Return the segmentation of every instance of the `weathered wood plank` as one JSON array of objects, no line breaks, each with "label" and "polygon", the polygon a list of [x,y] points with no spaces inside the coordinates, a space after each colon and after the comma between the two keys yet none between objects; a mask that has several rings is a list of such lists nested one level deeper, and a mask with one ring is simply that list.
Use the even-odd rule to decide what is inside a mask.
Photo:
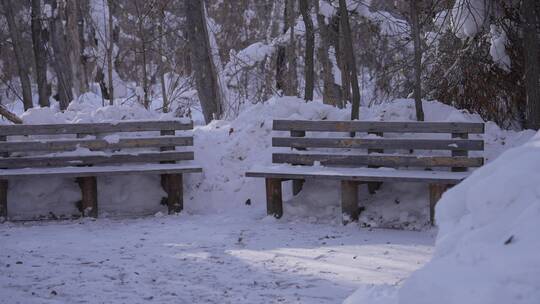
[{"label": "weathered wood plank", "polygon": [[89,217],[98,218],[97,188],[97,181],[96,177],[92,176],[82,177],[77,178],[77,182],[81,190],[82,198],[81,205],[82,217]]},{"label": "weathered wood plank", "polygon": [[87,123],[65,124],[48,124],[26,125],[4,125],[0,126],[0,136],[29,135],[67,134],[75,134],[79,133],[83,134],[102,133],[127,132],[159,131],[164,130],[189,130],[193,129],[193,122],[184,122],[176,120],[171,121],[124,121],[113,123]]},{"label": "weathered wood plank", "polygon": [[318,179],[345,180],[365,182],[419,182],[445,184],[457,184],[468,176],[469,172],[454,172],[432,171],[420,170],[416,171],[408,170],[386,170],[366,168],[333,168],[323,167],[319,168],[307,167],[293,167],[289,168],[268,168],[251,170],[246,173],[246,177],[258,177],[274,179]]},{"label": "weathered wood plank", "polygon": [[[468,151],[466,150],[453,150],[452,152],[452,156],[456,156],[467,157],[468,155]],[[469,135],[466,133],[452,133],[452,138],[467,139],[469,138]],[[467,169],[462,167],[456,167],[452,168],[452,171],[457,172],[462,172],[467,171]]]},{"label": "weathered wood plank", "polygon": [[358,183],[353,181],[343,180],[341,183],[341,204],[343,220],[343,224],[346,225],[351,222],[358,221],[359,216],[358,199]]},{"label": "weathered wood plank", "polygon": [[168,211],[169,214],[173,214],[181,212],[183,209],[183,178],[182,174],[169,174],[167,175],[163,175],[165,179],[165,183],[167,195],[167,199]]},{"label": "weathered wood plank", "polygon": [[431,184],[429,185],[430,201],[430,221],[431,225],[435,225],[435,207],[437,203],[440,199],[442,195],[446,190],[448,186],[444,184]]},{"label": "weathered wood plank", "polygon": [[282,198],[281,179],[267,178],[266,181],[266,188],[267,210],[267,214],[275,217],[276,218],[281,218],[283,214]]},{"label": "weathered wood plank", "polygon": [[[293,195],[296,195],[300,193],[303,187],[304,183],[304,181],[302,180],[293,180],[292,183],[292,191]],[[291,137],[305,137],[306,133],[305,131],[291,131],[290,133]],[[304,148],[300,148],[297,150],[305,150]]]},{"label": "weathered wood plank", "polygon": [[484,144],[482,140],[476,140],[454,139],[450,140],[442,139],[372,139],[350,138],[302,138],[274,137],[271,144],[275,147],[310,148],[353,148],[376,149],[398,149],[431,150],[484,150]]},{"label": "weathered wood plank", "polygon": [[7,219],[8,213],[7,199],[8,191],[8,181],[3,179],[1,180],[0,181],[0,222],[2,222]]},{"label": "weathered wood plank", "polygon": [[79,147],[86,148],[93,150],[115,149],[130,148],[144,148],[170,146],[193,146],[193,137],[165,136],[160,137],[144,137],[122,138],[117,142],[109,142],[103,139],[61,139],[55,140],[25,141],[0,142],[0,152],[18,152],[41,151],[71,151],[75,150]]},{"label": "weathered wood plank", "polygon": [[483,165],[484,159],[480,157],[469,158],[465,157],[426,156],[426,157],[417,156],[387,155],[351,155],[329,154],[307,154],[285,153],[274,153],[272,156],[272,163],[287,163],[295,165],[313,165],[316,160],[324,166],[370,166],[393,167],[479,167]]},{"label": "weathered wood plank", "polygon": [[202,172],[202,168],[197,166],[176,164],[145,164],[141,165],[126,165],[83,167],[71,167],[49,168],[35,168],[13,169],[0,169],[0,179],[13,179],[22,177],[37,176],[43,176],[76,177],[99,176],[122,175],[155,174],[157,175],[162,174],[195,173]]},{"label": "weathered wood plank", "polygon": [[273,130],[280,131],[304,131],[327,132],[369,132],[402,133],[462,133],[479,134],[484,133],[484,123],[452,122],[391,122],[369,121],[330,121],[326,120],[318,121],[294,120],[273,120]]},{"label": "weathered wood plank", "polygon": [[117,153],[109,155],[74,155],[64,156],[60,155],[56,156],[36,156],[20,157],[0,158],[0,168],[18,168],[41,167],[60,167],[65,166],[88,165],[118,164],[123,163],[147,163],[167,161],[171,161],[194,160],[194,153],[191,151],[186,152],[174,151],[168,151],[166,152],[144,152],[132,154],[124,153]]},{"label": "weathered wood plank", "polygon": [[[376,191],[379,190],[382,184],[380,183],[368,183],[368,192],[371,194],[375,194]],[[368,154],[376,153],[380,153],[380,154],[384,153],[384,150],[382,149],[368,149]],[[382,138],[384,134],[383,132],[370,132],[367,134],[372,134]],[[375,168],[380,167],[377,165],[368,165],[369,168]]]}]

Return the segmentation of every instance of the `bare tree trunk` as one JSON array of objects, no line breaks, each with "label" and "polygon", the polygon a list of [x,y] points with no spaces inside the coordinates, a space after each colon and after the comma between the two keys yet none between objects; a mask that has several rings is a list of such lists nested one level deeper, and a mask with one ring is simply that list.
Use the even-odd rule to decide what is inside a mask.
[{"label": "bare tree trunk", "polygon": [[162,111],[166,114],[169,110],[169,103],[167,93],[165,78],[165,63],[163,59],[164,53],[164,49],[163,45],[165,37],[164,36],[163,24],[165,21],[165,13],[163,9],[159,12],[160,16],[158,26],[158,35],[159,33],[158,42],[158,53],[160,66],[159,67],[159,75],[161,86],[162,97],[163,105]]},{"label": "bare tree trunk", "polygon": [[34,55],[36,66],[36,79],[38,88],[39,104],[42,107],[46,107],[50,106],[49,98],[50,94],[47,79],[47,51],[45,45],[45,41],[43,38],[43,31],[41,23],[41,0],[32,0],[31,7],[31,24],[33,48]]},{"label": "bare tree trunk", "polygon": [[53,15],[50,21],[50,35],[53,52],[53,65],[57,78],[57,88],[60,107],[61,110],[65,110],[73,98],[72,85],[72,75],[69,55],[67,54],[68,48],[64,34],[65,31],[64,26],[64,7],[59,7],[59,3],[58,0],[49,0],[49,4],[51,5],[53,11]]},{"label": "bare tree trunk", "polygon": [[525,75],[527,102],[526,119],[526,127],[537,130],[540,129],[540,68],[539,55],[540,51],[538,37],[538,17],[535,13],[536,9],[535,10],[536,0],[524,0],[522,6],[524,19],[523,30],[524,35],[525,69]]},{"label": "bare tree trunk", "polygon": [[304,99],[307,101],[313,100],[314,82],[314,52],[315,44],[314,27],[310,12],[310,8],[308,0],[299,0],[299,5],[300,11],[302,15],[306,30],[305,39],[306,39],[305,52],[305,88]]},{"label": "bare tree trunk", "polygon": [[82,58],[83,46],[81,43],[80,31],[79,24],[82,22],[80,17],[78,5],[80,5],[80,1],[66,1],[66,36],[69,47],[68,51],[72,74],[72,82],[75,93],[78,96],[88,91],[88,84],[86,80],[84,66],[83,68]]},{"label": "bare tree trunk", "polygon": [[296,59],[296,42],[294,29],[296,16],[295,9],[295,0],[285,0],[287,1],[286,5],[288,14],[286,15],[287,27],[289,30],[289,43],[286,48],[287,64],[287,81],[285,89],[285,95],[290,96],[297,96],[298,94],[297,64]]},{"label": "bare tree trunk", "polygon": [[211,122],[215,117],[218,118],[222,115],[222,96],[219,85],[217,72],[213,60],[206,21],[204,4],[203,0],[185,0],[186,15],[187,19],[189,44],[191,56],[191,66],[193,67],[196,85],[201,106],[206,123]]},{"label": "bare tree trunk", "polygon": [[424,115],[422,103],[421,77],[422,71],[422,53],[420,36],[420,32],[419,15],[417,1],[415,0],[409,0],[410,8],[411,30],[412,36],[414,43],[414,72],[415,76],[414,89],[414,94],[416,113],[417,121],[424,121]]},{"label": "bare tree trunk", "polygon": [[346,73],[350,78],[349,82],[352,93],[352,102],[351,119],[354,120],[359,118],[360,94],[359,90],[357,73],[356,66],[356,62],[353,49],[352,38],[349,21],[348,12],[346,5],[346,0],[340,0],[339,3],[341,30],[342,29],[341,35],[343,38],[343,44],[341,47],[345,56],[345,58],[347,73]]},{"label": "bare tree trunk", "polygon": [[108,28],[109,32],[108,38],[109,42],[107,48],[107,64],[108,82],[109,104],[112,105],[114,104],[114,95],[113,72],[113,60],[114,38],[113,12],[114,0],[107,0],[108,8]]},{"label": "bare tree trunk", "polygon": [[23,122],[21,118],[20,118],[15,114],[6,109],[3,105],[0,105],[0,115],[4,117],[10,121],[16,124],[22,124]]},{"label": "bare tree trunk", "polygon": [[11,38],[19,75],[21,85],[23,100],[24,109],[27,110],[33,107],[31,87],[31,84],[29,76],[29,68],[27,62],[24,57],[21,33],[19,30],[15,17],[11,0],[1,0],[1,2],[8,25],[9,32]]}]

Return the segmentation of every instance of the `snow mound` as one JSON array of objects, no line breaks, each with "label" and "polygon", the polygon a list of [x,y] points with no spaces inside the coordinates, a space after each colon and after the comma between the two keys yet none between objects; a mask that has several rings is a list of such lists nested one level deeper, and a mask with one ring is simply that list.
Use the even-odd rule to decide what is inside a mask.
[{"label": "snow mound", "polygon": [[[506,152],[491,163],[474,172],[469,178],[445,193],[437,206],[436,219],[440,227],[433,259],[408,279],[390,303],[448,303],[489,304],[506,303],[537,303],[540,298],[540,233],[540,174],[540,132],[530,142]],[[344,303],[364,303],[365,299],[380,293],[362,288]]]}]

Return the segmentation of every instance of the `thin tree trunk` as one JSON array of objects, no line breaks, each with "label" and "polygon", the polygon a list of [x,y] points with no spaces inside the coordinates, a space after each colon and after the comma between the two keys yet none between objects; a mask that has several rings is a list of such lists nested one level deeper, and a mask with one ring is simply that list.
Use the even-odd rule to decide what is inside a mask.
[{"label": "thin tree trunk", "polygon": [[524,20],[523,28],[524,38],[525,71],[526,93],[527,97],[526,122],[526,127],[537,130],[540,129],[540,68],[539,55],[540,51],[538,37],[538,17],[535,13],[536,0],[524,0],[522,5]]},{"label": "thin tree trunk", "polygon": [[113,59],[114,39],[113,10],[114,0],[108,0],[108,27],[109,33],[108,38],[109,42],[107,48],[107,64],[108,82],[109,104],[112,105],[114,104],[114,95],[113,72]]},{"label": "thin tree trunk", "polygon": [[21,118],[20,118],[15,114],[8,110],[2,105],[0,105],[0,115],[4,117],[10,121],[16,124],[22,124],[23,122]]},{"label": "thin tree trunk", "polygon": [[287,64],[287,81],[285,89],[285,95],[290,96],[297,96],[298,94],[297,64],[296,59],[296,42],[294,29],[296,16],[295,9],[295,0],[287,0],[288,14],[286,17],[288,25],[289,33],[289,43],[286,48]]},{"label": "thin tree trunk", "polygon": [[417,0],[409,0],[410,6],[411,30],[412,36],[414,43],[414,72],[415,76],[414,87],[414,94],[416,114],[417,121],[424,121],[424,115],[422,103],[421,77],[422,71],[422,53],[420,35],[419,13],[418,11]]},{"label": "thin tree trunk", "polygon": [[308,0],[299,0],[299,5],[300,11],[302,15],[306,30],[305,39],[306,39],[305,52],[305,88],[304,99],[307,101],[313,100],[314,82],[314,52],[315,44],[314,27],[310,12],[310,8]]},{"label": "thin tree trunk", "polygon": [[24,109],[27,110],[33,107],[31,87],[31,84],[29,76],[29,68],[24,57],[21,33],[19,30],[15,17],[11,0],[0,0],[3,7],[5,16],[7,21],[16,61],[21,85],[23,100]]},{"label": "thin tree trunk", "polygon": [[163,25],[165,21],[165,13],[162,8],[160,12],[160,18],[158,26],[158,35],[159,33],[158,42],[158,53],[160,65],[159,68],[159,75],[161,86],[163,106],[163,112],[166,113],[169,111],[169,105],[166,86],[165,77],[165,63],[163,59],[164,50],[163,43],[165,38],[164,35]]},{"label": "thin tree trunk", "polygon": [[57,78],[57,87],[60,109],[65,110],[73,98],[72,85],[72,75],[70,62],[68,54],[66,52],[68,48],[64,35],[65,31],[64,26],[64,7],[59,7],[59,3],[58,0],[48,0],[53,12],[55,12],[50,21],[50,38],[53,51],[53,58],[52,62]]},{"label": "thin tree trunk", "polygon": [[66,36],[69,47],[68,50],[69,58],[71,65],[73,88],[77,97],[88,91],[88,84],[86,81],[85,73],[82,60],[83,45],[81,44],[80,29],[81,18],[80,17],[79,10],[80,1],[66,1]]},{"label": "thin tree trunk", "polygon": [[45,41],[43,38],[43,31],[41,23],[41,0],[32,0],[31,7],[31,24],[33,48],[34,55],[36,66],[36,80],[38,88],[39,104],[42,107],[46,107],[50,106],[49,98],[50,94],[47,79],[47,51],[45,45]]},{"label": "thin tree trunk", "polygon": [[186,14],[188,29],[188,37],[191,56],[191,65],[193,68],[196,85],[201,106],[206,123],[210,122],[215,118],[221,117],[222,113],[222,96],[218,81],[216,69],[214,65],[209,38],[205,15],[204,0],[185,0]]},{"label": "thin tree trunk", "polygon": [[349,82],[352,93],[352,101],[351,120],[359,119],[360,94],[359,90],[357,73],[356,66],[356,62],[354,54],[352,39],[348,14],[348,11],[346,5],[346,0],[340,0],[339,3],[340,16],[340,20],[342,32],[341,32],[343,44],[342,46],[345,57],[347,72],[346,74],[348,75],[350,79]]}]

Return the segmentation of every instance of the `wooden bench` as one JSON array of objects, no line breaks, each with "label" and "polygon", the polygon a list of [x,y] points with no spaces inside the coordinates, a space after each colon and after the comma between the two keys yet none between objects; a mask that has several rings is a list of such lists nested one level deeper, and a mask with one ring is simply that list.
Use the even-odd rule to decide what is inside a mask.
[{"label": "wooden bench", "polygon": [[[202,172],[202,167],[189,163],[177,163],[177,161],[189,161],[194,159],[194,151],[189,151],[188,146],[193,146],[193,136],[189,134],[176,135],[176,131],[187,131],[193,129],[192,121],[172,120],[174,121],[125,121],[114,123],[49,124],[37,125],[0,125],[0,218],[6,219],[8,215],[7,203],[8,199],[8,181],[26,177],[35,177],[46,178],[52,176],[68,178],[75,178],[82,192],[81,211],[83,216],[97,217],[98,213],[96,176],[103,176],[137,174],[152,174],[161,175],[161,183],[167,195],[166,199],[169,213],[180,212],[183,208],[183,173]],[[175,147],[184,147],[177,151]]]},{"label": "wooden bench", "polygon": [[[469,157],[468,151],[481,151],[485,148],[483,140],[469,138],[469,134],[484,134],[484,123],[424,122],[326,121],[273,120],[273,131],[287,131],[290,137],[272,137],[272,147],[287,147],[294,151],[286,153],[273,153],[272,162],[277,165],[255,167],[246,173],[246,177],[261,177],[266,179],[267,213],[279,218],[283,215],[281,182],[289,180],[293,180],[293,194],[299,194],[305,179],[331,179],[341,181],[341,203],[344,224],[350,221],[357,221],[359,216],[358,197],[358,184],[367,183],[372,194],[382,182],[420,182],[429,184],[430,194],[430,219],[433,224],[435,204],[447,187],[458,183],[469,175],[468,168],[482,166],[484,162],[483,157]],[[318,132],[327,132],[341,136],[328,137]],[[418,138],[420,134],[429,134],[429,137]],[[414,155],[419,149],[425,152]],[[436,150],[441,153],[432,155]],[[356,137],[351,137],[352,133],[356,133]],[[431,155],[425,155],[427,149]],[[306,137],[308,131],[310,136]]]}]

